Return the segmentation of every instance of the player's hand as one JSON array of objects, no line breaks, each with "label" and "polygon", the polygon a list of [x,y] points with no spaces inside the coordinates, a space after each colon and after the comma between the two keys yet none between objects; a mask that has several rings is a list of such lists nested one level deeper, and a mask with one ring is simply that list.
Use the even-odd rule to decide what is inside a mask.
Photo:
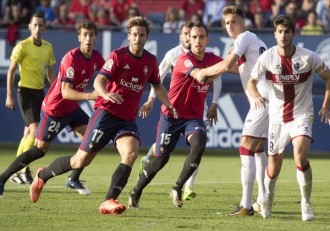
[{"label": "player's hand", "polygon": [[7,96],[6,99],[6,107],[12,110],[15,110],[15,102],[13,97]]},{"label": "player's hand", "polygon": [[179,115],[178,114],[177,110],[172,106],[168,106],[166,107],[168,111],[172,114],[173,114],[174,118],[177,119]]},{"label": "player's hand", "polygon": [[211,123],[212,124],[217,124],[218,120],[217,115],[217,107],[218,105],[214,103],[212,103],[209,108],[207,113],[207,117],[208,119]]},{"label": "player's hand", "polygon": [[267,99],[266,99],[263,97],[255,97],[254,100],[255,100],[254,105],[255,103],[255,108],[258,109],[264,108],[266,107]]},{"label": "player's hand", "polygon": [[330,125],[330,109],[326,108],[327,107],[322,107],[320,111],[319,110],[319,114],[321,118],[321,122],[323,122]]},{"label": "player's hand", "polygon": [[122,104],[123,100],[124,101],[121,95],[117,93],[106,93],[108,94],[101,96],[106,100],[108,100],[112,102],[112,103],[121,104]]},{"label": "player's hand", "polygon": [[99,96],[97,91],[95,90],[92,92],[88,94],[90,94],[89,97],[90,100],[94,100],[94,101],[98,99]]},{"label": "player's hand", "polygon": [[139,116],[143,118],[143,119],[147,117],[150,113],[153,108],[154,102],[154,97],[149,97],[147,102],[144,103],[141,107],[139,111]]},{"label": "player's hand", "polygon": [[206,81],[206,75],[204,71],[204,69],[200,69],[194,77],[194,79],[198,81],[200,83],[205,83]]}]

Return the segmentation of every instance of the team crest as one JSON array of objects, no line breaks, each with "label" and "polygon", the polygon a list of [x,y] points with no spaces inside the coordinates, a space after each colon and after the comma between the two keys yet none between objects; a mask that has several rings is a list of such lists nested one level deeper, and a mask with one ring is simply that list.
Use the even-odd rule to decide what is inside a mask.
[{"label": "team crest", "polygon": [[148,67],[146,65],[144,68],[144,74],[146,75],[148,71]]},{"label": "team crest", "polygon": [[70,66],[67,70],[66,75],[68,78],[73,78],[74,74],[74,69],[71,67]]},{"label": "team crest", "polygon": [[189,60],[185,60],[184,62],[184,66],[187,68],[194,66],[193,65],[191,61],[192,60],[187,59]]},{"label": "team crest", "polygon": [[104,69],[108,71],[110,71],[112,67],[113,63],[113,61],[114,60],[111,59],[107,60],[107,61],[104,66]]},{"label": "team crest", "polygon": [[300,68],[300,64],[299,63],[296,63],[294,64],[294,68],[297,72]]}]

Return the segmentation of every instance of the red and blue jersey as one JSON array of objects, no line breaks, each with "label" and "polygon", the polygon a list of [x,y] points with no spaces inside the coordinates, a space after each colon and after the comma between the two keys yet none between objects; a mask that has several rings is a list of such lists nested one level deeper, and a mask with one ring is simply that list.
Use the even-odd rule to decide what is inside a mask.
[{"label": "red and blue jersey", "polygon": [[90,59],[86,59],[83,55],[79,48],[76,48],[71,50],[64,56],[62,60],[59,68],[59,72],[57,78],[52,85],[44,99],[42,106],[42,110],[44,110],[48,115],[58,117],[65,116],[75,110],[79,107],[78,101],[63,99],[61,91],[61,82],[67,82],[73,85],[73,89],[77,91],[83,92],[91,80],[93,79],[95,71],[101,69],[105,61],[101,54],[96,50],[94,50]]},{"label": "red and blue jersey", "polygon": [[158,65],[156,57],[144,49],[142,57],[136,57],[130,52],[128,47],[122,47],[111,52],[106,62],[99,73],[108,78],[106,88],[108,92],[120,94],[124,100],[122,104],[117,104],[103,99],[103,97],[99,97],[94,106],[97,108],[105,109],[110,113],[126,121],[135,120],[137,115],[140,100],[146,81],[156,85],[160,84],[160,81]]}]

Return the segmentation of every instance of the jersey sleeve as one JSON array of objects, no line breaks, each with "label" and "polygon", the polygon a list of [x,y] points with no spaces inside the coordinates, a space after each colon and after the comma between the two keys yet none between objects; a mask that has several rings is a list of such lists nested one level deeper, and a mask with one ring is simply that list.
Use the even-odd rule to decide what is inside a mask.
[{"label": "jersey sleeve", "polygon": [[239,56],[240,57],[242,56],[247,49],[247,48],[249,44],[246,39],[248,39],[247,36],[243,36],[246,34],[245,33],[243,33],[239,35],[234,42],[234,47],[233,52]]},{"label": "jersey sleeve", "polygon": [[22,43],[20,43],[16,45],[13,50],[10,58],[11,60],[12,61],[18,64],[21,62],[25,54],[24,55],[24,51],[23,48]]},{"label": "jersey sleeve", "polygon": [[74,60],[71,56],[67,54],[67,55],[64,56],[62,61],[61,62],[60,71],[59,75],[61,82],[67,82],[73,85],[74,85],[75,76],[78,72],[77,66]]},{"label": "jersey sleeve", "polygon": [[117,54],[115,52],[111,52],[108,58],[101,69],[99,73],[105,76],[109,79],[110,79],[116,69],[116,68],[118,65],[118,61]]},{"label": "jersey sleeve", "polygon": [[49,55],[48,66],[53,66],[56,62],[56,60],[52,45],[49,43],[48,42],[49,46]]},{"label": "jersey sleeve", "polygon": [[264,52],[258,59],[251,72],[251,78],[252,78],[256,79],[260,81],[266,74],[267,69],[266,65],[268,61],[267,60],[267,54],[270,52]]}]

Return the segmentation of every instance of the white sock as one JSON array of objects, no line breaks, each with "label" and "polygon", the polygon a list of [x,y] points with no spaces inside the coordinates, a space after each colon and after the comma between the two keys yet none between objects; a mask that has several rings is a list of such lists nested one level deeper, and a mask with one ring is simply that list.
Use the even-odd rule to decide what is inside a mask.
[{"label": "white sock", "polygon": [[199,165],[197,169],[196,167],[196,169],[190,177],[186,182],[185,184],[185,188],[190,188],[192,190],[194,183],[196,177],[198,172],[199,167]]},{"label": "white sock", "polygon": [[265,170],[264,187],[265,185],[265,193],[267,196],[272,195],[272,197],[274,197],[275,189],[275,185],[278,178],[278,176],[272,179],[269,176],[267,172],[267,167]]},{"label": "white sock", "polygon": [[258,184],[258,190],[257,203],[260,204],[262,203],[264,194],[265,194],[264,177],[265,179],[265,170],[267,166],[268,160],[267,156],[265,152],[260,152],[262,153],[255,153],[256,171],[256,180]]},{"label": "white sock", "polygon": [[252,202],[253,188],[256,171],[255,159],[254,156],[244,155],[240,155],[241,159],[242,166],[241,169],[241,176],[242,192],[242,196],[241,205],[245,208],[250,209],[252,206]]},{"label": "white sock", "polygon": [[308,168],[306,171],[302,172],[301,170],[297,169],[297,180],[300,188],[302,200],[301,198],[301,204],[306,203],[310,204],[310,200],[312,189],[312,172],[311,168]]},{"label": "white sock", "polygon": [[147,155],[145,156],[149,161],[153,158],[154,154],[154,151],[153,151],[155,147],[156,144],[154,143],[150,148],[148,151]]}]

